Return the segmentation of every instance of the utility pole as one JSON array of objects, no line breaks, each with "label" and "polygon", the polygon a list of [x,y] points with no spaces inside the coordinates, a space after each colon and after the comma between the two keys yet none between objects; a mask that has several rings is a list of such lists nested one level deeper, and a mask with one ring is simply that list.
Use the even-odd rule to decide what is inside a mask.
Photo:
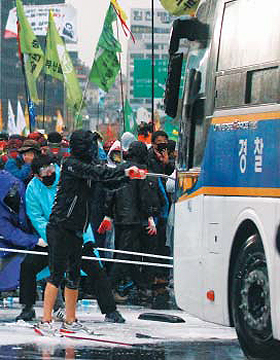
[{"label": "utility pole", "polygon": [[151,32],[152,50],[152,95],[151,93],[152,101],[152,131],[154,131],[154,96],[155,98],[154,89],[154,80],[155,75],[154,68],[154,0],[150,0],[152,1],[151,5],[152,17],[152,27]]}]

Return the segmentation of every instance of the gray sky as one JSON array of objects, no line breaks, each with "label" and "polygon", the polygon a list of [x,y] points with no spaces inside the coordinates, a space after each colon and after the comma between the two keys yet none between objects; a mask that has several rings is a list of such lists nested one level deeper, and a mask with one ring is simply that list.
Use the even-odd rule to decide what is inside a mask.
[{"label": "gray sky", "polygon": [[[102,28],[106,12],[109,6],[110,0],[66,0],[66,3],[70,3],[77,9],[78,23],[78,41],[79,57],[86,65],[91,66],[93,59],[97,43],[102,30]],[[129,25],[130,9],[135,7],[146,8],[151,6],[151,0],[118,0],[118,2],[125,11],[128,17],[128,23]],[[123,65],[125,65],[126,55],[126,47],[127,39],[123,34],[122,29],[120,34],[123,51]],[[155,8],[162,8],[159,0],[154,0]]]}]

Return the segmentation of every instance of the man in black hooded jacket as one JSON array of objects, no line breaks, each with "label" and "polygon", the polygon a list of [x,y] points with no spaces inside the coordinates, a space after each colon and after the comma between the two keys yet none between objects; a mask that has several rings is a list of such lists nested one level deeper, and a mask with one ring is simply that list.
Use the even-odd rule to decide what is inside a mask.
[{"label": "man in black hooded jacket", "polygon": [[[151,236],[156,234],[156,227],[154,223],[153,216],[158,215],[159,207],[155,205],[158,199],[153,199],[147,191],[147,185],[146,180],[133,181],[129,180],[124,186],[110,193],[105,204],[105,210],[106,216],[100,226],[98,231],[102,232],[108,228],[108,224],[113,218],[115,229],[115,249],[120,250],[139,252],[141,249],[141,243],[143,224],[146,228],[146,230]],[[112,288],[116,290],[118,284],[126,275],[131,277],[134,282],[140,289],[144,289],[146,285],[138,266],[119,263],[114,263],[110,272],[110,277]],[[135,141],[130,144],[126,158],[126,162],[127,166],[136,166],[139,168],[147,169],[148,151],[145,144],[139,141]],[[131,256],[123,254],[119,255],[117,253],[116,258],[131,260]]]},{"label": "man in black hooded jacket", "polygon": [[52,311],[59,287],[66,273],[65,297],[66,309],[66,320],[62,325],[60,332],[75,332],[83,329],[83,326],[76,320],[76,307],[80,277],[81,260],[83,243],[82,236],[88,226],[90,213],[89,212],[90,208],[89,203],[92,186],[95,182],[102,182],[104,186],[111,188],[122,185],[128,179],[125,175],[132,177],[140,174],[140,170],[135,167],[127,169],[119,168],[114,169],[92,163],[96,156],[97,148],[97,144],[94,140],[92,132],[81,130],[75,130],[70,139],[70,150],[71,156],[65,159],[62,164],[61,175],[55,200],[47,227],[47,236],[49,247],[49,260],[50,276],[47,282],[44,298],[44,309],[43,320],[37,327],[38,332],[45,333],[53,333],[52,321]]}]

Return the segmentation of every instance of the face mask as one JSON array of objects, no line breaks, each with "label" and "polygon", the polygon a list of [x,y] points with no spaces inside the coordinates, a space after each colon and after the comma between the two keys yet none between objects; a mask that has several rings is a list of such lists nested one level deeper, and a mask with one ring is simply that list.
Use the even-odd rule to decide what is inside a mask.
[{"label": "face mask", "polygon": [[51,175],[42,177],[42,181],[45,186],[49,186],[53,185],[53,184],[55,180],[56,176],[55,172],[54,171]]}]

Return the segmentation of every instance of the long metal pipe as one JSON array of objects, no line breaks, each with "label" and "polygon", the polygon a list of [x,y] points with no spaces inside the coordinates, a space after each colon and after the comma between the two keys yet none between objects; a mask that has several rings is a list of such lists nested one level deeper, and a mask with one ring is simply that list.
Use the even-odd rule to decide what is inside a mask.
[{"label": "long metal pipe", "polygon": [[151,93],[152,99],[152,129],[154,132],[154,99],[155,95],[154,90],[154,82],[155,78],[154,65],[154,0],[150,0],[153,2],[151,4],[152,20],[151,38],[152,44],[152,95]]}]

